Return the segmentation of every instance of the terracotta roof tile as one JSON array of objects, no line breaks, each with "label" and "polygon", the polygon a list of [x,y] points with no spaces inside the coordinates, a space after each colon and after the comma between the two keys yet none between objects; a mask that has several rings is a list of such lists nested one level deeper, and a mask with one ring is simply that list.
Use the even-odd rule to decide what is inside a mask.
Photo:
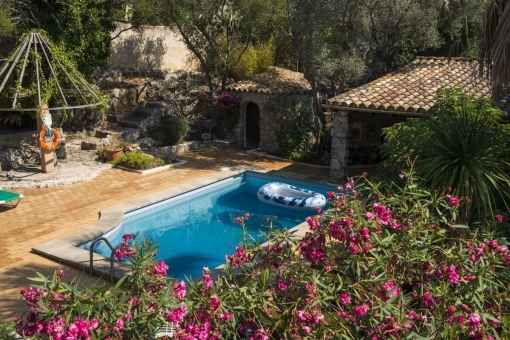
[{"label": "terracotta roof tile", "polygon": [[[436,101],[435,96],[437,89],[447,87],[459,87],[465,93],[478,98],[484,96],[491,97],[491,89],[486,79],[478,76],[478,63],[474,60],[466,58],[424,57],[417,57],[414,61],[402,68],[364,85],[324,101],[324,104],[333,106],[368,109],[376,111],[395,111],[413,113],[425,113]],[[496,105],[502,109],[504,116],[510,118],[510,94]]]},{"label": "terracotta roof tile", "polygon": [[227,86],[226,90],[233,92],[249,92],[275,94],[304,94],[311,93],[311,87],[301,72],[296,72],[276,67],[271,67],[270,71],[263,73],[253,75],[247,79],[236,82]]}]

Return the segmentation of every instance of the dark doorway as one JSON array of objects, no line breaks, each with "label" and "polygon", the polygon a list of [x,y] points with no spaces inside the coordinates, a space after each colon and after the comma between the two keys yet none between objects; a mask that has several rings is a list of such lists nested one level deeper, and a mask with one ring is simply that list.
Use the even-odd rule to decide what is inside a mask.
[{"label": "dark doorway", "polygon": [[253,103],[254,102],[249,102],[246,107],[246,147],[250,149],[255,149],[259,147],[260,137],[260,128],[259,124],[260,116],[260,110],[257,104]]}]

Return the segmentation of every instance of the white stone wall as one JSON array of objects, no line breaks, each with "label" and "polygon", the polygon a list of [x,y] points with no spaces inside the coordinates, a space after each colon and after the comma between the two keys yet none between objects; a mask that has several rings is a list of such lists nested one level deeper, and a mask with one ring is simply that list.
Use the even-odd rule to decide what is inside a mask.
[{"label": "white stone wall", "polygon": [[[188,61],[190,55],[184,43],[182,42],[179,34],[167,27],[163,26],[150,26],[136,31],[132,30],[125,31],[112,41],[111,48],[111,54],[107,64],[113,68],[130,68],[138,70],[156,70],[179,69],[191,69],[196,68]],[[119,29],[111,34],[115,37],[121,29],[126,27],[119,24]]]}]

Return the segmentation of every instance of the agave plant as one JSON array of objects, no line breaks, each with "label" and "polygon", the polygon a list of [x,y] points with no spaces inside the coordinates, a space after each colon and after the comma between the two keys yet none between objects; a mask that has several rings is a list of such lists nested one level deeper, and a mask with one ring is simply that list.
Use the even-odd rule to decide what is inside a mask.
[{"label": "agave plant", "polygon": [[505,156],[507,152],[508,134],[505,127],[498,123],[501,114],[498,110],[493,108],[488,99],[477,100],[454,91],[449,91],[450,96],[441,98],[431,112],[428,122],[429,133],[425,135],[427,148],[427,154],[417,161],[416,168],[418,174],[435,190],[451,190],[452,193],[461,198],[462,210],[465,220],[469,219],[472,213],[476,212],[479,217],[493,215],[497,199],[501,198],[504,203],[510,192],[510,178],[508,174],[510,166]]}]

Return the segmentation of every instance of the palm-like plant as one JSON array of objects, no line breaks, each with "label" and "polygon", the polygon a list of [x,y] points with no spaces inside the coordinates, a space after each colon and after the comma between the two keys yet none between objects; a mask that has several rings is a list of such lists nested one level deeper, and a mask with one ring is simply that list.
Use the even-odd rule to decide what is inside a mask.
[{"label": "palm-like plant", "polygon": [[417,161],[416,168],[417,174],[429,183],[432,189],[449,190],[459,198],[463,198],[461,211],[465,220],[469,220],[471,213],[476,212],[479,217],[493,215],[496,201],[500,197],[504,203],[510,192],[510,178],[508,174],[510,164],[504,159],[507,152],[508,135],[505,131],[506,128],[498,123],[499,111],[492,108],[488,99],[475,100],[465,95],[460,95],[452,100],[440,100],[434,111],[429,118],[429,133],[426,138],[427,152],[425,157]]},{"label": "palm-like plant", "polygon": [[492,94],[494,99],[498,99],[510,89],[509,85],[510,81],[510,0],[492,0],[489,5],[486,11],[483,30],[480,42],[479,54],[480,66],[480,74],[488,76],[492,83]]}]

